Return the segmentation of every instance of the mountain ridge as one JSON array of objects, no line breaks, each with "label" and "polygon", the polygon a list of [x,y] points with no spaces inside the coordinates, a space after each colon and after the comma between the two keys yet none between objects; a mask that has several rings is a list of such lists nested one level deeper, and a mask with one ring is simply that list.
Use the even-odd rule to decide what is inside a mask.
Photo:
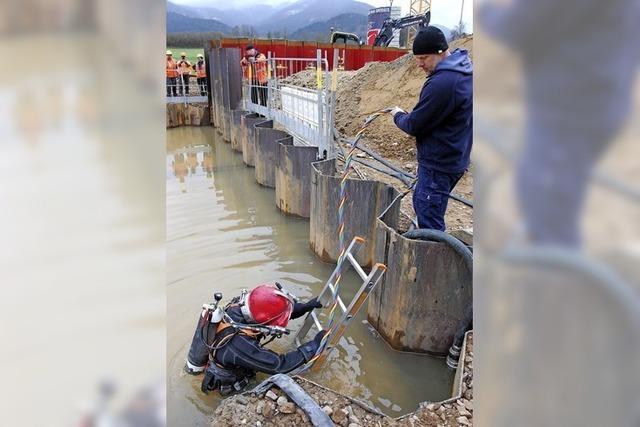
[{"label": "mountain ridge", "polygon": [[219,32],[227,34],[231,32],[231,27],[217,20],[209,19],[196,18],[183,15],[176,12],[167,12],[166,31],[167,33],[190,32]]},{"label": "mountain ridge", "polygon": [[[300,0],[275,7],[263,4],[259,4],[224,10],[210,6],[191,6],[181,5],[167,1],[167,32],[182,32],[190,30],[184,28],[187,24],[189,18],[201,20],[214,20],[231,28],[236,27],[253,27],[255,35],[264,36],[270,32],[275,32],[291,34],[315,23],[320,23],[345,14],[366,15],[372,6],[366,3],[355,0]],[[203,31],[198,28],[208,26],[203,22],[194,20],[194,31]],[[360,24],[361,18],[357,17],[358,22],[346,23],[351,28]],[[180,30],[175,29],[176,22],[180,22]],[[211,28],[220,26],[210,24]]]}]

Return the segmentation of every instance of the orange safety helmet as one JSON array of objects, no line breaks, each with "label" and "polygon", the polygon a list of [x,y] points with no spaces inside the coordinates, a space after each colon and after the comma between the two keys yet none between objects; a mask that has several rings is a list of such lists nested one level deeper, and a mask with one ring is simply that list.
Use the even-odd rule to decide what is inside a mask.
[{"label": "orange safety helmet", "polygon": [[250,322],[262,325],[286,327],[293,310],[293,302],[287,295],[272,284],[262,284],[253,289],[245,298],[245,302],[241,309],[246,320]]}]

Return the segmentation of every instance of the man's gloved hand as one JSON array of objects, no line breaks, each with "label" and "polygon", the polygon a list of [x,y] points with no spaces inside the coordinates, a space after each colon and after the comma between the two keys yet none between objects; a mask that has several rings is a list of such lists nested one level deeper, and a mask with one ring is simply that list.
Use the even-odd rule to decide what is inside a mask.
[{"label": "man's gloved hand", "polygon": [[397,106],[396,106],[391,109],[390,114],[395,117],[397,113],[407,113],[399,107]]}]

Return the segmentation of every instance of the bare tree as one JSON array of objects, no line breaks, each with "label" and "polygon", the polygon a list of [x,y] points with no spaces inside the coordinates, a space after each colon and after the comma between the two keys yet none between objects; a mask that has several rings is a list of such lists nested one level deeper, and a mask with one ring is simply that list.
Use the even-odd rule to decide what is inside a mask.
[{"label": "bare tree", "polygon": [[457,26],[455,26],[451,33],[451,40],[455,40],[464,37],[466,34],[466,25],[465,23],[461,21]]}]

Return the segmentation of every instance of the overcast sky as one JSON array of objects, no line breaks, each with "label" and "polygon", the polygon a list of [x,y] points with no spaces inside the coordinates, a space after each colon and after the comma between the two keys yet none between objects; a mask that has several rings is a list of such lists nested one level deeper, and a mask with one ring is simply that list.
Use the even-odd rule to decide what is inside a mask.
[{"label": "overcast sky", "polygon": [[[431,9],[432,7],[432,23],[440,24],[452,28],[457,25],[460,19],[460,14],[463,0],[432,0]],[[473,0],[464,0],[463,22],[466,24],[468,31],[473,29]],[[408,15],[410,0],[393,0],[393,6],[401,6],[403,15]],[[376,7],[389,6],[389,0],[360,0]]]},{"label": "overcast sky", "polygon": [[[467,27],[467,31],[473,31],[473,0],[432,0],[432,22],[452,28],[459,22],[462,3],[464,2],[463,20]],[[253,4],[264,4],[277,5],[285,3],[292,3],[294,0],[235,0],[231,1],[225,0],[170,0],[175,3],[202,6],[211,6],[223,9]],[[401,6],[403,15],[408,15],[410,0],[393,0],[394,6]],[[360,0],[375,7],[389,6],[389,0]]]}]

